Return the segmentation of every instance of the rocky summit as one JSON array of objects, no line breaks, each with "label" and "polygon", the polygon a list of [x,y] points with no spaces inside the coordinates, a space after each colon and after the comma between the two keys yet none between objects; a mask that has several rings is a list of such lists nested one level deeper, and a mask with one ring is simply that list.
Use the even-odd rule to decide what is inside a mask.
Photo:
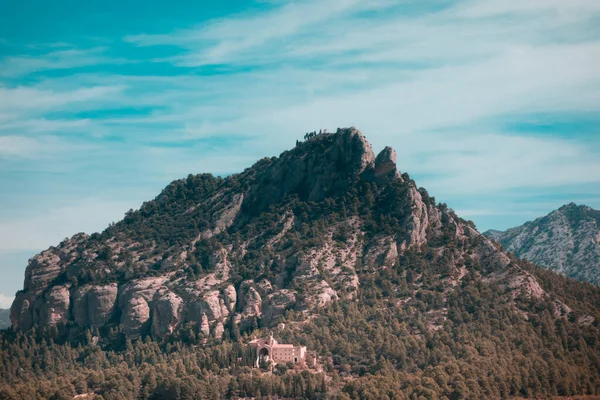
[{"label": "rocky summit", "polygon": [[[425,252],[440,265],[442,300],[470,274],[489,285],[501,286],[510,300],[521,294],[537,298],[548,296],[533,275],[520,267],[491,241],[445,206],[438,206],[425,190],[417,188],[413,180],[397,171],[395,151],[387,146],[376,156],[363,134],[353,127],[330,134],[317,135],[276,157],[263,159],[241,173],[224,178],[207,175],[192,175],[169,184],[157,198],[143,204],[138,211],[129,211],[123,220],[99,234],[88,235],[81,233],[31,258],[26,270],[24,288],[17,295],[11,309],[12,325],[18,329],[58,326],[93,328],[119,326],[128,335],[147,333],[157,337],[171,334],[182,324],[195,322],[206,336],[221,337],[227,327],[273,326],[288,309],[298,311],[307,319],[336,300],[353,300],[363,277],[371,271],[395,267],[412,253]],[[442,308],[429,316],[428,324],[433,328],[442,326],[448,312]],[[558,315],[571,309],[557,298],[554,313]]]},{"label": "rocky summit", "polygon": [[522,258],[570,277],[598,285],[600,284],[600,212],[587,206],[572,203],[565,205],[545,216],[520,226],[503,231],[491,230],[483,234],[497,241],[507,250]]}]

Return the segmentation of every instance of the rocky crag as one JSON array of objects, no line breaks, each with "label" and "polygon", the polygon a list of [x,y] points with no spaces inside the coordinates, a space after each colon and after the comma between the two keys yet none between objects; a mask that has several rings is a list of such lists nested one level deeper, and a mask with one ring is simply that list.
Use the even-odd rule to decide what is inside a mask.
[{"label": "rocky crag", "polygon": [[547,215],[514,228],[505,231],[489,230],[483,234],[499,242],[504,248],[517,256],[560,273],[569,277],[599,285],[600,281],[600,212],[587,206],[570,203]]},{"label": "rocky crag", "polygon": [[[81,233],[31,258],[26,270],[24,288],[17,295],[10,312],[14,328],[24,330],[36,327],[74,330],[116,328],[131,336],[146,334],[159,337],[171,334],[183,326],[194,325],[206,336],[220,338],[226,330],[274,326],[285,313],[295,312],[299,325],[336,301],[355,301],[361,282],[375,271],[402,267],[420,260],[435,267],[441,279],[435,294],[436,308],[427,314],[426,329],[438,330],[447,319],[449,294],[471,284],[488,285],[501,289],[503,296],[497,301],[507,303],[521,319],[529,316],[521,307],[524,299],[551,299],[555,318],[575,318],[590,324],[595,320],[542,288],[536,277],[445,205],[439,205],[405,173],[397,171],[395,150],[386,147],[376,156],[363,134],[353,127],[330,134],[317,135],[274,158],[265,158],[241,173],[223,179],[206,174],[192,175],[169,184],[155,200],[144,203],[138,211],[128,211],[123,220],[101,232],[90,236]],[[393,306],[410,309],[415,297],[424,295],[414,290]],[[410,281],[422,279],[415,269]]]}]

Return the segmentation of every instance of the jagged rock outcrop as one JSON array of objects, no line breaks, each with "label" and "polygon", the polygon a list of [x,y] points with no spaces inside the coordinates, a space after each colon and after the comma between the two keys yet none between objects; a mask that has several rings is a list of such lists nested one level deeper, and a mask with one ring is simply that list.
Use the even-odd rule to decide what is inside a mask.
[{"label": "jagged rock outcrop", "polygon": [[34,325],[34,311],[32,308],[32,300],[33,294],[25,292],[26,293],[19,293],[15,298],[11,306],[10,313],[10,317],[12,325],[15,329],[28,330]]},{"label": "jagged rock outcrop", "polygon": [[86,327],[97,328],[109,322],[113,315],[117,299],[118,291],[118,286],[116,282],[108,285],[87,285],[77,288],[73,293],[73,307],[72,311],[75,322],[82,327]]},{"label": "jagged rock outcrop", "polygon": [[386,176],[397,179],[402,179],[400,173],[397,169],[396,164],[396,159],[397,157],[396,152],[393,148],[386,146],[377,156],[375,161],[374,172],[376,177],[382,177]]},{"label": "jagged rock outcrop", "polygon": [[[371,146],[361,132],[354,128],[348,128],[334,135],[325,135],[311,139],[304,145],[283,153],[280,158],[269,164],[251,188],[243,206],[246,210],[262,211],[266,209],[269,205],[279,201],[289,194],[298,193],[310,201],[319,201],[332,194],[348,188],[348,184],[366,172],[372,171],[374,167],[375,157]],[[310,144],[319,151],[305,151]]]},{"label": "jagged rock outcrop", "polygon": [[118,306],[121,311],[121,323],[126,333],[135,334],[145,329],[150,325],[151,305],[158,290],[161,288],[168,278],[167,275],[155,278],[148,278],[132,281],[119,288],[118,301]]},{"label": "jagged rock outcrop", "polygon": [[[33,257],[27,268],[24,290],[18,293],[11,309],[11,320],[17,330],[66,324],[71,330],[120,326],[128,336],[150,333],[153,337],[172,334],[182,325],[194,325],[207,337],[220,338],[226,328],[237,324],[242,331],[252,329],[257,322],[261,327],[274,327],[292,313],[294,319],[285,321],[286,330],[311,319],[315,314],[339,301],[356,301],[362,283],[378,271],[415,270],[428,263],[443,277],[436,289],[442,304],[467,278],[503,288],[508,294],[505,300],[517,309],[523,293],[534,298],[546,299],[546,293],[533,276],[447,207],[439,205],[406,174],[399,175],[395,151],[387,146],[376,158],[367,140],[356,128],[347,128],[332,134],[317,135],[276,157],[261,160],[243,172],[224,178],[196,174],[169,184],[157,198],[126,214],[124,220],[93,236],[79,234]],[[443,303],[434,313],[423,315],[430,329],[438,329],[445,320],[449,306]],[[403,290],[400,304],[410,313],[415,296],[432,295]],[[557,298],[555,314],[570,318],[576,311]],[[383,283],[386,294],[396,293],[390,283]],[[412,283],[421,279],[419,274],[410,272]]]},{"label": "jagged rock outcrop", "polygon": [[600,284],[600,212],[584,205],[580,206],[571,203],[560,208],[545,216],[506,231],[491,230],[483,233],[501,244],[504,248],[519,257],[548,268],[570,277],[598,285]]},{"label": "jagged rock outcrop", "polygon": [[255,287],[253,286],[254,282],[250,280],[243,282],[240,288],[238,306],[240,311],[235,318],[235,322],[239,324],[241,331],[252,327],[255,319],[257,320],[261,318],[262,314],[262,297]]},{"label": "jagged rock outcrop", "polygon": [[183,307],[183,300],[174,293],[166,289],[160,289],[154,296],[152,308],[152,334],[155,336],[162,336],[173,333],[177,326],[181,321],[181,315]]},{"label": "jagged rock outcrop", "polygon": [[55,286],[45,293],[40,311],[40,320],[42,325],[47,326],[55,326],[61,323],[66,323],[69,318],[69,310],[70,300],[69,285],[62,285],[58,286]]}]

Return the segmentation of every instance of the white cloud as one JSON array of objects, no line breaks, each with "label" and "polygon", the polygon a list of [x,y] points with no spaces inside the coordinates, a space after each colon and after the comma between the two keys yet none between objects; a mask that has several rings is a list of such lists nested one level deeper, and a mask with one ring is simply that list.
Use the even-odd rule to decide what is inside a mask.
[{"label": "white cloud", "polygon": [[471,0],[464,2],[458,7],[459,11],[459,15],[472,18],[477,18],[507,15],[520,15],[524,14],[535,15],[541,12],[550,13],[556,16],[563,16],[567,15],[578,16],[588,13],[592,13],[600,11],[600,6],[596,0],[573,0],[566,2],[559,0],[530,0],[526,1],[514,0],[506,0],[502,1],[494,0]]},{"label": "white cloud", "polygon": [[231,62],[231,54],[243,54],[248,56],[247,51],[268,44],[273,41],[280,41],[286,38],[294,38],[309,33],[308,29],[313,26],[330,22],[336,18],[340,18],[348,13],[352,13],[383,8],[392,2],[386,1],[374,2],[367,0],[331,0],[325,1],[311,0],[297,3],[293,2],[284,3],[271,11],[252,14],[244,14],[227,18],[218,19],[202,25],[195,29],[178,31],[172,34],[152,35],[143,34],[127,36],[125,40],[139,45],[146,46],[169,44],[192,48],[209,44],[209,49],[195,62],[191,59],[185,62],[190,64],[199,63],[216,63]]},{"label": "white cloud", "polygon": [[12,304],[12,303],[14,300],[14,296],[7,296],[6,294],[2,293],[0,293],[0,308],[3,309],[9,309]]},{"label": "white cloud", "polygon": [[442,196],[500,192],[515,188],[550,187],[572,184],[596,184],[600,182],[600,150],[571,140],[540,136],[516,136],[494,123],[498,118],[540,113],[566,115],[596,111],[600,104],[600,38],[590,36],[589,24],[600,16],[600,2],[587,0],[479,1],[459,1],[449,6],[408,15],[404,11],[418,4],[412,1],[390,7],[375,18],[365,18],[363,12],[375,3],[326,1],[284,5],[259,15],[238,15],[191,29],[170,34],[129,37],[129,41],[142,45],[171,44],[188,50],[187,54],[171,59],[175,64],[196,65],[215,63],[264,66],[265,70],[216,77],[208,86],[213,96],[209,113],[200,112],[207,106],[193,104],[152,118],[186,121],[183,131],[188,138],[244,132],[259,133],[267,147],[283,149],[292,141],[281,132],[301,132],[318,128],[354,125],[362,129],[378,148],[390,143],[398,150],[400,168],[425,177],[421,183]]},{"label": "white cloud", "polygon": [[118,60],[112,59],[103,55],[106,49],[102,47],[82,50],[71,48],[56,50],[43,54],[34,56],[30,55],[14,56],[6,57],[0,61],[0,77],[5,77],[14,78],[27,75],[35,72],[67,69],[111,63],[124,62],[124,60]]},{"label": "white cloud", "polygon": [[600,183],[600,166],[598,149],[590,150],[575,142],[561,139],[539,138],[491,134],[472,134],[468,136],[462,135],[460,141],[452,141],[452,135],[439,135],[433,138],[434,145],[418,144],[417,138],[404,149],[399,151],[399,158],[406,160],[407,168],[431,175],[423,185],[440,193],[449,194],[475,195],[481,193],[501,193],[509,189],[551,187],[566,185]]},{"label": "white cloud", "polygon": [[[63,157],[68,153],[88,151],[95,146],[87,143],[74,143],[74,141],[50,135],[39,135],[35,137],[7,134],[9,135],[0,135],[0,159],[15,159],[20,158],[32,160],[53,159],[59,159]],[[62,130],[63,132],[69,128],[85,126],[85,124],[81,124],[76,121],[57,121],[33,120],[9,125],[0,125],[0,134],[11,129],[20,130],[26,129],[29,133],[43,131],[49,133],[55,130]]]},{"label": "white cloud", "polygon": [[30,157],[34,153],[39,150],[40,146],[37,140],[25,137],[19,136],[0,136],[0,157],[12,157],[16,156],[21,157]]},{"label": "white cloud", "polygon": [[90,119],[77,119],[73,120],[67,119],[60,120],[54,119],[39,118],[23,120],[13,117],[6,117],[7,122],[2,124],[3,118],[0,114],[0,132],[19,130],[25,130],[30,133],[48,133],[58,131],[67,131],[73,129],[80,129],[86,126],[90,123]]},{"label": "white cloud", "polygon": [[[551,34],[555,41],[585,22],[593,21],[600,11],[599,3],[593,0],[555,1],[538,0],[526,2],[509,0],[459,1],[452,3],[432,2],[425,4],[416,1],[394,2],[346,1],[330,0],[287,3],[270,11],[254,14],[243,14],[206,23],[194,29],[182,30],[167,34],[129,36],[124,40],[143,46],[170,44],[191,50],[187,55],[174,57],[173,61],[188,65],[217,64],[221,63],[258,64],[307,60],[336,63],[335,57],[340,56],[339,65],[364,60],[375,61],[382,58],[387,61],[416,60],[449,60],[470,61],[466,57],[492,55],[519,43],[542,43],[549,40]],[[366,11],[383,11],[370,18],[364,16]],[[415,7],[423,8],[421,13],[410,12]],[[489,18],[507,15],[512,18]]]},{"label": "white cloud", "polygon": [[[225,63],[244,65],[262,65],[266,71],[228,75],[207,85],[210,91],[217,94],[209,100],[217,112],[197,117],[192,103],[187,111],[178,109],[177,117],[185,118],[188,133],[230,133],[243,126],[247,131],[277,132],[325,126],[342,126],[354,124],[368,132],[394,128],[397,134],[412,133],[478,123],[482,119],[514,113],[594,111],[600,104],[600,40],[566,41],[572,32],[600,15],[600,3],[591,1],[538,1],[528,2],[488,0],[484,2],[461,1],[441,10],[407,15],[403,12],[419,3],[406,2],[387,9],[376,18],[365,18],[362,13],[370,7],[383,8],[393,4],[355,1],[327,1],[286,4],[269,12],[224,18],[194,29],[167,34],[127,38],[132,42],[144,45],[170,44],[189,49],[187,54],[171,59],[175,63],[194,65]],[[512,18],[489,18],[508,14]],[[241,108],[226,106],[232,102]]]},{"label": "white cloud", "polygon": [[0,87],[0,109],[4,111],[22,112],[25,111],[39,113],[50,110],[59,109],[79,103],[87,104],[102,100],[107,101],[113,96],[123,91],[125,86],[106,86],[82,87],[74,89],[62,88],[61,90],[41,89],[35,87],[19,86],[15,88]]}]

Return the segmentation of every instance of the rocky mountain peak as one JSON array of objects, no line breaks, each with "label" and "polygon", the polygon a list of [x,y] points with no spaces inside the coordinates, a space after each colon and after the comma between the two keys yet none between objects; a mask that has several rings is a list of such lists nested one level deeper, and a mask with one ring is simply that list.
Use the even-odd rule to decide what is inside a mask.
[{"label": "rocky mountain peak", "polygon": [[[502,287],[509,307],[515,307],[517,294],[540,299],[546,296],[538,281],[446,206],[436,206],[426,190],[417,188],[413,180],[401,178],[396,166],[396,153],[390,146],[385,148],[376,156],[363,134],[354,127],[331,133],[306,135],[306,140],[277,157],[265,158],[241,173],[218,179],[209,174],[193,175],[171,183],[155,199],[126,214],[123,220],[96,235],[78,235],[33,257],[27,268],[24,289],[18,293],[11,309],[11,319],[15,328],[59,326],[75,329],[118,327],[127,335],[149,334],[155,336],[172,335],[181,326],[193,325],[206,336],[220,338],[226,330],[275,326],[290,309],[299,313],[298,323],[311,318],[333,302],[356,300],[363,281],[371,282],[372,275],[386,271],[415,287],[402,290],[403,304],[410,304],[426,283],[435,281],[435,292],[447,294],[460,289],[464,278]],[[447,317],[446,297],[439,297],[427,326],[440,326]],[[426,296],[435,296],[429,288]]]},{"label": "rocky mountain peak", "polygon": [[[282,153],[279,158],[275,158],[265,161],[265,165],[257,165],[245,175],[255,174],[255,178],[251,189],[244,203],[244,209],[254,212],[261,211],[273,203],[278,201],[291,194],[295,194],[304,200],[317,201],[344,191],[361,179],[372,179],[375,173],[376,159],[370,143],[358,129],[352,127],[340,129],[335,133],[325,133],[316,135],[299,144],[293,149]],[[395,153],[390,148],[380,160],[381,165],[389,171],[395,168]]]},{"label": "rocky mountain peak", "polygon": [[578,205],[571,202],[544,216],[517,227],[502,231],[489,230],[483,234],[495,240],[517,256],[577,279],[588,281],[595,284],[600,284],[600,223],[600,212],[585,205]]},{"label": "rocky mountain peak", "polygon": [[[336,133],[322,133],[310,138],[296,147],[291,152],[296,157],[304,158],[316,155],[325,156],[319,159],[323,164],[321,167],[318,162],[308,165],[308,167],[314,167],[318,170],[322,168],[326,168],[354,176],[358,176],[365,172],[374,168],[375,162],[375,155],[370,144],[362,132],[354,127],[348,128],[339,128]],[[289,158],[284,156],[290,152],[284,152],[281,158],[282,163],[288,162]]]},{"label": "rocky mountain peak", "polygon": [[575,203],[574,202],[570,202],[570,203],[564,205],[559,208],[558,210],[561,211],[572,209],[576,209],[580,207],[587,207],[585,206],[579,206]]}]

